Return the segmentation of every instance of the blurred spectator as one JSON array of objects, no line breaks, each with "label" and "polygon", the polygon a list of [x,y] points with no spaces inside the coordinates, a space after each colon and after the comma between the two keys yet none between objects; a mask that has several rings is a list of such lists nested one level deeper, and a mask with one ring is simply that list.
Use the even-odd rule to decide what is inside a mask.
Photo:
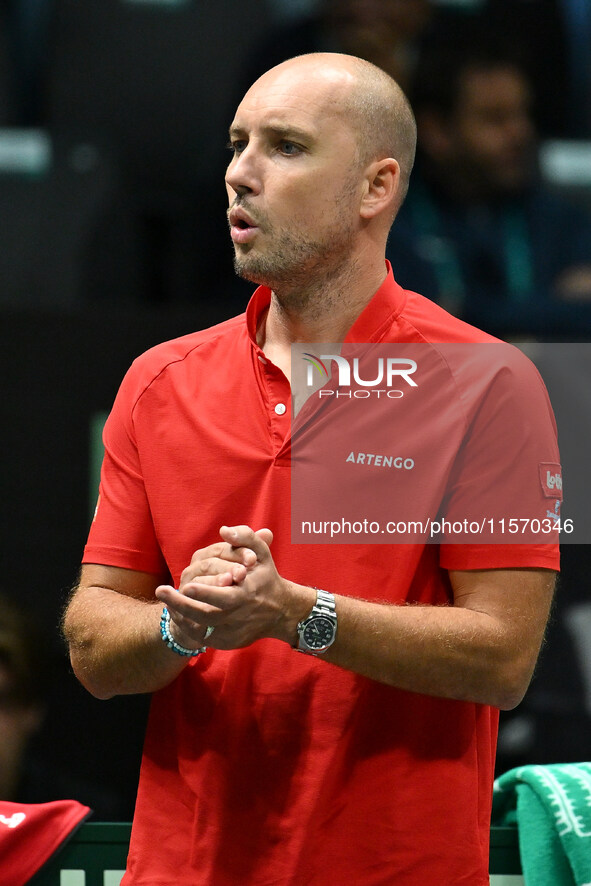
[{"label": "blurred spectator", "polygon": [[591,137],[591,3],[587,0],[486,0],[481,14],[486,20],[487,27],[510,34],[527,52],[524,59],[531,82],[535,89],[534,115],[542,136],[557,137]]},{"label": "blurred spectator", "polygon": [[406,89],[410,83],[421,40],[429,30],[437,9],[431,0],[321,0],[312,15],[272,30],[247,63],[244,76],[234,98],[239,101],[246,90],[264,71],[290,57],[315,51],[333,51],[356,55],[377,65],[386,71]]},{"label": "blurred spectator", "polygon": [[434,37],[437,42],[455,44],[465,29],[473,29],[475,43],[482,40],[483,35],[497,34],[501,36],[509,35],[521,52],[521,61],[533,87],[532,113],[541,136],[562,137],[568,136],[571,97],[570,92],[570,46],[566,15],[566,4],[580,0],[465,0],[461,3],[439,0],[448,13],[438,17],[438,27]]},{"label": "blurred spectator", "polygon": [[93,809],[95,818],[114,820],[124,817],[120,799],[97,785],[79,781],[68,773],[47,765],[34,747],[34,739],[42,725],[49,702],[54,670],[54,660],[47,641],[31,613],[17,606],[4,595],[0,593],[0,799],[22,803],[42,803],[60,799],[76,799]]},{"label": "blurred spectator", "polygon": [[591,119],[583,112],[582,101],[591,102],[591,54],[588,50],[591,38],[591,3],[587,0],[418,0],[317,0],[307,16],[299,16],[274,28],[254,54],[246,71],[243,83],[247,86],[266,69],[267,64],[275,64],[297,54],[322,50],[348,52],[366,58],[390,73],[406,91],[410,90],[419,52],[425,44],[436,46],[455,43],[460,33],[467,28],[477,28],[480,34],[510,34],[523,51],[522,63],[534,88],[532,112],[541,136],[561,137],[591,135]]},{"label": "blurred spectator", "polygon": [[324,18],[325,26],[340,51],[367,59],[390,74],[404,89],[408,88],[412,77],[418,46],[433,16],[433,4],[428,0],[327,0],[324,4]]},{"label": "blurred spectator", "polygon": [[394,225],[387,253],[399,283],[423,293],[470,322],[498,335],[531,333],[553,335],[579,334],[582,323],[591,332],[591,217],[550,192],[536,177],[536,140],[531,111],[531,88],[518,55],[498,43],[460,42],[433,47],[424,54],[417,72],[411,98],[418,122],[419,156],[407,199]]},{"label": "blurred spectator", "polygon": [[23,614],[6,599],[0,597],[0,799],[20,802],[26,754],[30,740],[40,727],[43,718],[47,692],[48,663],[46,651],[32,624],[26,625]]}]

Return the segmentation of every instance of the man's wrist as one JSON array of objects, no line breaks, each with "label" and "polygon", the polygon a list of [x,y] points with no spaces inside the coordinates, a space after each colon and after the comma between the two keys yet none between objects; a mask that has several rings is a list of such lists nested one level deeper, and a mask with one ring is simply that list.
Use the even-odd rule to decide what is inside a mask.
[{"label": "man's wrist", "polygon": [[330,592],[320,589],[316,589],[316,601],[308,615],[297,626],[298,639],[296,649],[301,652],[311,655],[324,655],[335,641],[337,632],[337,617],[335,596]]},{"label": "man's wrist", "polygon": [[316,589],[311,587],[298,584],[285,580],[285,599],[278,637],[292,647],[297,646],[298,636],[298,625],[310,612],[316,601]]},{"label": "man's wrist", "polygon": [[160,634],[163,641],[170,650],[181,656],[188,657],[195,657],[207,650],[206,646],[196,648],[192,648],[181,643],[173,636],[171,629],[171,618],[167,607],[164,605],[160,620]]}]

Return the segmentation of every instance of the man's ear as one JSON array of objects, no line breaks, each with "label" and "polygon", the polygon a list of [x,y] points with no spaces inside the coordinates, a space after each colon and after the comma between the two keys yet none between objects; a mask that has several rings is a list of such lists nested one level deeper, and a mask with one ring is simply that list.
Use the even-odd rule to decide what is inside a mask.
[{"label": "man's ear", "polygon": [[400,168],[398,162],[393,158],[385,158],[374,162],[368,166],[364,182],[364,190],[361,201],[360,212],[361,217],[368,220],[373,218],[385,211],[388,212],[396,203],[400,187]]}]

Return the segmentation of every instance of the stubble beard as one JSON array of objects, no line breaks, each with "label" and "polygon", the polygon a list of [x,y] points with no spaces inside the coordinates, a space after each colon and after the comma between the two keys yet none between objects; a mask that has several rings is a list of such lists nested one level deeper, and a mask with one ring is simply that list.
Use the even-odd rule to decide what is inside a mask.
[{"label": "stubble beard", "polygon": [[235,248],[234,267],[237,275],[252,282],[272,289],[279,301],[287,308],[298,310],[309,310],[318,292],[331,289],[331,283],[337,278],[346,277],[348,264],[352,261],[355,233],[354,216],[346,201],[350,194],[350,189],[337,203],[337,208],[332,208],[331,216],[335,223],[326,227],[323,237],[311,238],[297,230],[275,232],[267,217],[261,220],[261,225],[269,244],[264,252],[258,252],[255,246],[243,251]]}]

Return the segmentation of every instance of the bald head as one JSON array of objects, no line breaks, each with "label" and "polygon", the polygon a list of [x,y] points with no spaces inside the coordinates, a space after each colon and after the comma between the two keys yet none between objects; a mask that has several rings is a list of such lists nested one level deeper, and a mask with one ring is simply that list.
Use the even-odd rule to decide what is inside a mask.
[{"label": "bald head", "polygon": [[267,78],[279,78],[288,83],[306,78],[310,84],[317,86],[318,101],[326,104],[325,112],[344,118],[355,133],[360,165],[364,166],[375,160],[391,157],[397,160],[400,168],[400,182],[396,210],[406,195],[416,149],[416,126],[413,113],[405,94],[396,82],[380,68],[358,57],[336,53],[312,53],[292,58],[269,70],[256,82],[260,82]]},{"label": "bald head", "polygon": [[399,194],[399,206],[406,195],[416,150],[416,126],[413,113],[405,94],[396,82],[382,70],[369,62],[355,57],[348,57],[355,72],[355,81],[345,102],[344,112],[356,129],[361,163],[365,164],[388,156],[396,159],[400,165],[401,180]]}]

